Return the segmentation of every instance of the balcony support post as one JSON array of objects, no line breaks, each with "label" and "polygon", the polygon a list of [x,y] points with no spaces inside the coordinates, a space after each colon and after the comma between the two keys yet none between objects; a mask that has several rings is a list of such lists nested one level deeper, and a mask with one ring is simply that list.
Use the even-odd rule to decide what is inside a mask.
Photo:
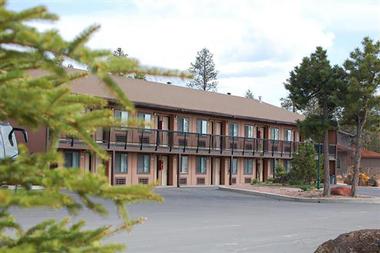
[{"label": "balcony support post", "polygon": [[220,135],[220,154],[224,153],[223,152],[223,137],[224,136]]},{"label": "balcony support post", "polygon": [[210,133],[209,140],[209,153],[211,153],[211,147],[213,139],[213,135],[211,134]]},{"label": "balcony support post", "polygon": [[143,146],[144,131],[145,130],[142,130],[142,133],[140,139],[140,150],[142,150]]},{"label": "balcony support post", "polygon": [[184,133],[184,139],[183,152],[187,151],[186,150],[187,142],[187,135],[185,131]]},{"label": "balcony support post", "polygon": [[274,155],[274,146],[275,140],[273,140],[271,141],[272,145],[272,158]]},{"label": "balcony support post", "polygon": [[111,132],[112,128],[109,128],[108,142],[107,147],[108,145],[108,149],[110,149],[111,137]]},{"label": "balcony support post", "polygon": [[126,130],[125,141],[124,149],[127,149],[128,137],[128,130]]},{"label": "balcony support post", "polygon": [[246,139],[244,136],[243,143],[243,151],[242,153],[244,156],[245,152]]},{"label": "balcony support post", "polygon": [[196,153],[198,153],[199,149],[199,141],[200,135],[198,132],[197,137],[197,144]]},{"label": "balcony support post", "polygon": [[156,142],[155,151],[159,150],[158,149],[158,147],[160,143],[160,138],[159,140],[160,134],[160,130],[156,129]]},{"label": "balcony support post", "polygon": [[234,149],[235,141],[234,136],[232,136],[232,148],[231,152],[232,156],[234,153]]}]

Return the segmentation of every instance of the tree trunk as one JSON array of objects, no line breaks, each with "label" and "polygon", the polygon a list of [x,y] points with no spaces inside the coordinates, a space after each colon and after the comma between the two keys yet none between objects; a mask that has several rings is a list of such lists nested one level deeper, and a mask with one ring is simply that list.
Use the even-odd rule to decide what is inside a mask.
[{"label": "tree trunk", "polygon": [[323,149],[324,163],[324,183],[323,196],[330,196],[330,177],[329,158],[329,142],[328,129],[326,129],[324,135]]},{"label": "tree trunk", "polygon": [[359,182],[360,165],[361,159],[361,143],[362,129],[363,129],[362,125],[365,125],[360,123],[360,119],[359,121],[358,119],[356,129],[355,145],[354,164],[354,170],[352,182],[351,193],[352,197],[356,197],[357,195],[357,190]]}]

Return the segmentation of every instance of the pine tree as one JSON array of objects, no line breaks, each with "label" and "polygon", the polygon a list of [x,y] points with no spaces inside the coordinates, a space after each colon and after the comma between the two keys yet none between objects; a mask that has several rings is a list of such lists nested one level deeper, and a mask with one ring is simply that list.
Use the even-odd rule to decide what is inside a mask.
[{"label": "pine tree", "polygon": [[254,99],[254,95],[252,91],[249,89],[248,89],[245,94],[245,98]]},{"label": "pine tree", "polygon": [[301,130],[307,133],[311,133],[315,139],[319,142],[323,140],[324,174],[324,196],[330,196],[330,190],[329,149],[329,142],[328,131],[336,126],[336,120],[335,116],[342,94],[344,94],[343,87],[345,75],[343,69],[338,66],[332,67],[327,57],[327,52],[320,47],[317,47],[316,51],[308,57],[303,58],[302,63],[290,72],[290,76],[285,84],[285,88],[289,91],[289,98],[292,102],[297,110],[306,111],[306,118],[301,124]]},{"label": "pine tree", "polygon": [[120,48],[117,48],[117,49],[113,51],[113,55],[119,57],[127,57],[128,55],[128,54],[124,52],[122,48],[118,47]]},{"label": "pine tree", "polygon": [[355,148],[354,155],[354,172],[352,186],[351,190],[352,196],[356,196],[359,179],[359,172],[361,160],[361,150],[363,146],[363,134],[366,129],[369,129],[375,125],[378,126],[379,116],[378,110],[380,103],[380,98],[377,93],[380,86],[380,41],[375,42],[367,37],[362,40],[362,49],[357,48],[351,53],[349,59],[345,60],[344,67],[347,73],[347,90],[343,105],[342,120],[342,124],[350,126],[354,129],[354,144]]},{"label": "pine tree", "polygon": [[[56,149],[60,135],[70,135],[81,140],[102,159],[108,159],[107,153],[94,141],[91,135],[97,127],[109,127],[117,124],[103,99],[71,93],[66,84],[73,80],[91,74],[96,75],[118,99],[119,103],[127,110],[134,111],[133,105],[112,78],[109,73],[121,73],[152,72],[158,69],[142,70],[136,60],[125,57],[114,57],[110,51],[100,50],[91,50],[85,46],[91,35],[98,30],[99,26],[90,26],[72,41],[65,41],[55,29],[41,32],[29,25],[31,21],[56,21],[57,16],[48,12],[45,7],[35,7],[18,12],[7,10],[5,0],[0,0],[0,121],[11,121],[31,129],[46,127],[50,129],[49,146],[47,152],[30,154],[25,146],[20,145],[20,155],[15,159],[4,159],[0,161],[0,185],[16,185],[16,190],[0,189],[0,252],[18,252],[22,253],[57,252],[118,252],[124,248],[124,244],[105,244],[103,239],[117,232],[131,229],[134,224],[140,223],[142,219],[129,219],[125,204],[146,200],[160,201],[161,197],[151,192],[151,186],[131,186],[111,187],[103,173],[95,174],[83,171],[62,168],[62,158]],[[83,206],[101,215],[107,215],[107,209],[91,197],[112,200],[116,207],[120,218],[120,224],[116,226],[105,226],[94,229],[85,229],[83,221],[69,225],[69,218],[59,221],[49,220],[28,228],[22,227],[8,210],[13,206],[67,208],[71,215],[76,214]],[[88,71],[67,71],[61,66],[62,59],[70,59],[88,66]],[[45,75],[35,77],[29,74],[34,69],[44,70]],[[42,186],[44,190],[31,190],[32,185]],[[178,72],[166,71],[167,75]],[[52,170],[52,165],[59,166]]]},{"label": "pine tree", "polygon": [[191,68],[190,66],[189,71],[193,76],[193,80],[188,83],[188,87],[200,89],[206,91],[216,91],[217,87],[217,75],[218,73],[215,68],[215,64],[213,59],[213,55],[207,48],[203,48],[201,51],[197,52],[195,63],[191,63]]}]

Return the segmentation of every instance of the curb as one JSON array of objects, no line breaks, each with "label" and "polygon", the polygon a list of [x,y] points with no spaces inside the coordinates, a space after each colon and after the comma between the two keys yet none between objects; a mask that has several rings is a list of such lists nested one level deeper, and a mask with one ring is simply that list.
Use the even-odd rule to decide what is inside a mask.
[{"label": "curb", "polygon": [[313,198],[293,197],[284,195],[269,193],[246,189],[241,189],[222,186],[218,186],[218,190],[227,191],[238,193],[251,195],[264,197],[277,200],[288,201],[298,202],[311,203],[352,203],[375,204],[380,204],[380,198],[359,198],[353,199],[345,198],[337,199],[317,198]]}]

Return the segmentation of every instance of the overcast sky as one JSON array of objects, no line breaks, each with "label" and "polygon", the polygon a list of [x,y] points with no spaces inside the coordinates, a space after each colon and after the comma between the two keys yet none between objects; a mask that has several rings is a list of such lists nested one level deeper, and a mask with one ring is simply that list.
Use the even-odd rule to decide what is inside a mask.
[{"label": "overcast sky", "polygon": [[89,46],[93,48],[114,49],[121,46],[130,56],[140,59],[141,64],[185,70],[195,58],[196,52],[206,46],[213,54],[219,75],[218,92],[230,92],[235,95],[243,95],[247,89],[251,89],[256,97],[262,96],[264,101],[279,105],[279,99],[287,95],[283,83],[287,78],[289,73],[301,60],[303,56],[308,56],[318,45],[326,48],[332,63],[341,64],[353,48],[357,47],[364,36],[380,39],[380,0],[338,0],[292,1],[280,0],[276,1],[264,0],[259,1],[221,0],[182,1],[178,0],[130,0],[36,0],[32,1],[18,0],[10,0],[9,7],[18,10],[40,4],[46,5],[50,10],[60,16],[60,21],[52,25],[58,28],[66,39],[71,39],[89,24],[100,24],[102,28],[91,40]]}]

